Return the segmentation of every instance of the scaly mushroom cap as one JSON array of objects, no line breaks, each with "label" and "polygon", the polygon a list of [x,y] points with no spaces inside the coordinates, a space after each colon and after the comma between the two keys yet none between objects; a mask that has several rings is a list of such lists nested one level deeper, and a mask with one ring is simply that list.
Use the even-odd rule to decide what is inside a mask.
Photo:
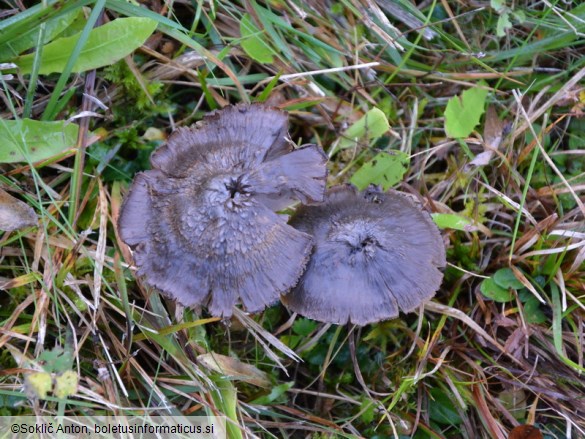
[{"label": "scaly mushroom cap", "polygon": [[167,143],[150,157],[153,169],[137,175],[122,208],[119,223],[120,236],[134,251],[135,263],[146,282],[187,306],[207,306],[211,315],[229,317],[238,299],[249,312],[258,312],[274,302],[296,284],[306,264],[312,244],[310,236],[287,225],[285,217],[273,213],[297,199],[305,203],[322,201],[325,188],[327,156],[314,144],[295,149],[287,139],[288,118],[286,112],[260,105],[237,105],[212,113],[195,127],[177,129]]},{"label": "scaly mushroom cap", "polygon": [[397,317],[400,311],[410,312],[434,296],[441,283],[443,275],[439,268],[446,266],[445,249],[438,229],[427,212],[408,196],[396,191],[384,192],[371,188],[359,194],[353,186],[343,186],[330,189],[322,206],[301,206],[290,222],[292,226],[313,236],[314,249],[306,270],[296,287],[281,300],[293,311],[310,318],[324,322],[340,324],[351,323],[361,325]]}]

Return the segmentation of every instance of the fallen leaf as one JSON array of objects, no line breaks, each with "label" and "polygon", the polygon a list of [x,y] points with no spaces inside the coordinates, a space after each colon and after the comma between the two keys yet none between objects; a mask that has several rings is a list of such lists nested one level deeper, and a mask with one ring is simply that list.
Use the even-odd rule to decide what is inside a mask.
[{"label": "fallen leaf", "polygon": [[28,119],[20,120],[7,120],[0,123],[0,163],[12,163],[23,162],[32,163],[42,161],[63,153],[68,150],[74,148],[78,135],[79,125],[63,121],[40,121]]},{"label": "fallen leaf", "polygon": [[30,374],[25,377],[25,383],[26,387],[32,394],[40,399],[45,399],[52,387],[52,378],[50,374],[46,372],[36,372]]},{"label": "fallen leaf", "polygon": [[475,158],[468,165],[478,167],[487,165],[490,162],[492,157],[493,157],[494,151],[488,150],[489,151],[484,151],[475,156]]},{"label": "fallen leaf", "polygon": [[5,231],[12,231],[37,225],[37,217],[35,211],[28,205],[12,196],[0,188],[0,230]]},{"label": "fallen leaf", "polygon": [[511,430],[510,434],[507,439],[543,439],[543,436],[539,429],[533,426],[529,425],[520,425]]},{"label": "fallen leaf", "polygon": [[267,375],[254,366],[243,363],[235,358],[214,353],[208,353],[197,356],[197,360],[207,368],[233,379],[243,381],[261,387],[269,387],[271,383]]},{"label": "fallen leaf", "polygon": [[336,149],[343,149],[354,146],[359,139],[365,138],[368,140],[376,139],[385,134],[390,128],[388,120],[384,112],[375,107],[370,110],[361,118],[350,126],[343,134]]},{"label": "fallen leaf", "polygon": [[55,382],[54,395],[58,398],[63,399],[69,396],[73,395],[77,392],[78,382],[78,376],[76,372],[69,370],[60,375],[56,376]]},{"label": "fallen leaf", "polygon": [[501,143],[506,123],[504,120],[500,120],[494,106],[493,105],[489,105],[486,112],[485,123],[483,135],[485,146],[487,150],[497,150]]},{"label": "fallen leaf", "polygon": [[480,82],[477,87],[471,88],[465,91],[459,96],[455,96],[449,99],[447,106],[444,113],[445,119],[444,127],[448,137],[455,138],[464,138],[470,135],[474,129],[479,123],[481,115],[484,113],[484,107],[488,91],[485,87],[485,83]]},{"label": "fallen leaf", "polygon": [[350,181],[360,190],[367,188],[371,184],[379,185],[386,191],[401,180],[409,165],[410,160],[408,155],[400,151],[383,151],[378,154],[371,160],[367,162],[351,177]]},{"label": "fallen leaf", "polygon": [[478,167],[487,165],[490,161],[502,142],[504,130],[506,122],[499,119],[494,106],[491,105],[487,107],[483,136],[485,150],[477,155],[468,165]]}]

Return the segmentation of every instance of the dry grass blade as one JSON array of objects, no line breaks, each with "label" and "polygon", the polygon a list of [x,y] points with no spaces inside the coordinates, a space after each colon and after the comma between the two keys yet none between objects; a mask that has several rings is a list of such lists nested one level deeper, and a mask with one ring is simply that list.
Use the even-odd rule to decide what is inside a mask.
[{"label": "dry grass blade", "polygon": [[282,364],[275,353],[269,348],[268,344],[270,344],[292,360],[297,361],[301,361],[301,358],[291,349],[267,331],[244,312],[238,308],[234,308],[234,316],[243,326],[247,328],[250,332],[263,347],[268,355],[286,372],[286,368]]},{"label": "dry grass blade", "polygon": [[474,321],[470,317],[460,310],[444,305],[438,303],[432,300],[424,305],[427,310],[452,317],[461,321],[472,329],[480,336],[497,348],[503,353],[507,354],[506,349],[496,340],[492,337]]}]

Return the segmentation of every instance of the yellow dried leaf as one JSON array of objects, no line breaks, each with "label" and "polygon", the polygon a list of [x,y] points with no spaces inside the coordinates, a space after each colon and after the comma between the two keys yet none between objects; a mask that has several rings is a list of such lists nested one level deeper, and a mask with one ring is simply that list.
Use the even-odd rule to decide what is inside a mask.
[{"label": "yellow dried leaf", "polygon": [[207,368],[230,378],[246,382],[261,387],[269,387],[271,384],[267,375],[254,366],[244,363],[234,358],[214,353],[208,353],[197,356],[197,360]]},{"label": "yellow dried leaf", "polygon": [[32,394],[40,399],[45,399],[48,393],[52,387],[52,378],[50,374],[46,372],[36,372],[30,374],[26,376],[25,381],[27,390],[31,391]]},{"label": "yellow dried leaf", "polygon": [[22,201],[17,199],[0,188],[0,230],[5,231],[12,231],[37,225],[37,217],[34,209]]},{"label": "yellow dried leaf", "polygon": [[77,391],[78,381],[78,377],[75,371],[67,371],[62,374],[56,377],[55,384],[54,395],[58,398],[62,399],[75,394]]}]

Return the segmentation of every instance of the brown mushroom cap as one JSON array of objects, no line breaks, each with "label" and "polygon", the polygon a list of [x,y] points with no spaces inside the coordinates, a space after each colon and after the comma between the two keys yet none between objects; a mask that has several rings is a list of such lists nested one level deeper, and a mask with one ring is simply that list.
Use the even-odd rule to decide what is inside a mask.
[{"label": "brown mushroom cap", "polygon": [[187,306],[206,305],[212,315],[228,317],[239,299],[248,311],[257,312],[274,302],[294,285],[302,273],[312,246],[311,237],[287,225],[286,218],[272,212],[289,204],[291,199],[307,202],[321,201],[325,190],[326,156],[315,144],[295,149],[287,139],[287,113],[260,105],[238,105],[212,113],[194,128],[182,128],[173,133],[167,144],[156,151],[151,158],[153,169],[137,175],[122,208],[119,223],[120,236],[133,250],[138,272],[148,283]]},{"label": "brown mushroom cap", "polygon": [[407,195],[396,191],[384,192],[371,188],[360,194],[353,186],[343,186],[330,189],[322,206],[301,206],[290,222],[292,226],[314,237],[314,250],[306,270],[296,287],[281,300],[293,311],[310,318],[324,322],[340,324],[351,323],[361,325],[397,317],[400,311],[410,312],[434,296],[441,283],[443,275],[439,268],[445,267],[445,248],[438,229],[427,212]]}]

